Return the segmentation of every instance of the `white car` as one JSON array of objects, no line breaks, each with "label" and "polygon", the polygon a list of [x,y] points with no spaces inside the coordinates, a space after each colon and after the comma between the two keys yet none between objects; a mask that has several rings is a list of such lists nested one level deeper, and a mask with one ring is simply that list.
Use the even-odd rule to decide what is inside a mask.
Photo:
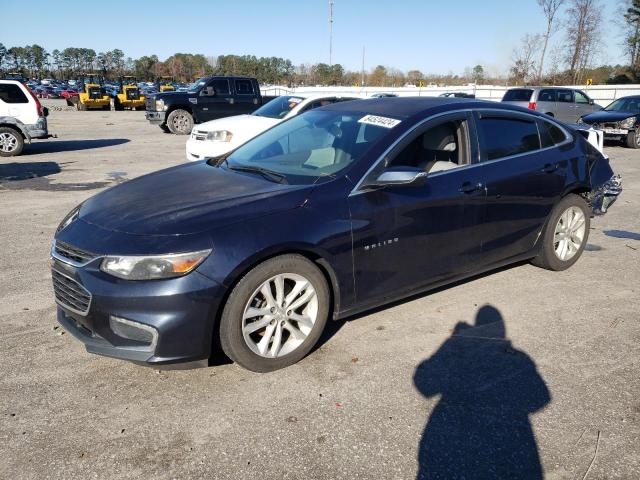
[{"label": "white car", "polygon": [[30,143],[32,139],[49,138],[46,117],[48,113],[47,109],[43,107],[33,93],[22,83],[12,80],[0,80],[0,157],[18,156],[22,151],[25,143]]},{"label": "white car", "polygon": [[193,128],[189,138],[186,143],[186,158],[190,161],[196,161],[220,156],[231,151],[265,131],[283,121],[302,113],[315,108],[333,103],[361,98],[357,96],[347,97],[334,95],[320,94],[281,95],[250,114],[239,115],[214,120],[197,125]]}]

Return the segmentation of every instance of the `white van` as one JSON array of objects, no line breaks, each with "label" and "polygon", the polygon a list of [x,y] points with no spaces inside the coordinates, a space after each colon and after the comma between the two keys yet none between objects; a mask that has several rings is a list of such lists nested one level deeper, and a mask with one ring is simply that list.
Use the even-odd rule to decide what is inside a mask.
[{"label": "white van", "polygon": [[22,151],[25,143],[31,143],[32,139],[49,138],[46,117],[49,111],[41,105],[39,101],[27,87],[17,81],[11,80],[0,80],[0,157],[18,156]]}]

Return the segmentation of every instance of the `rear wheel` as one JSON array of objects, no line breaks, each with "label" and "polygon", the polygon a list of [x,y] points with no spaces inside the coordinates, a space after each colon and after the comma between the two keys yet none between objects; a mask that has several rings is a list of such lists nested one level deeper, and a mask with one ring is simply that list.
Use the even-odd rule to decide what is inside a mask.
[{"label": "rear wheel", "polygon": [[9,127],[0,127],[0,156],[4,157],[8,157],[20,155],[24,147],[24,140],[21,133],[14,129]]},{"label": "rear wheel", "polygon": [[636,129],[635,131],[632,131],[628,133],[626,138],[626,142],[625,142],[627,147],[636,149],[640,148],[640,129]]},{"label": "rear wheel", "polygon": [[557,271],[565,270],[574,264],[581,255],[588,240],[590,221],[589,207],[583,198],[573,193],[563,198],[554,209],[544,230],[543,242],[541,252],[531,261],[535,265],[547,269]]},{"label": "rear wheel", "polygon": [[192,115],[186,110],[182,109],[176,109],[169,114],[167,118],[167,125],[170,131],[175,134],[181,135],[185,135],[190,134],[194,123]]},{"label": "rear wheel", "polygon": [[231,293],[223,310],[219,331],[221,348],[231,359],[243,367],[256,372],[268,372],[289,366],[301,360],[313,347],[321,336],[329,314],[330,298],[328,286],[324,276],[317,266],[303,256],[290,254],[272,258],[257,266],[241,279]]},{"label": "rear wheel", "polygon": [[120,102],[117,98],[114,98],[114,110],[117,111],[123,111],[124,109],[124,108]]}]

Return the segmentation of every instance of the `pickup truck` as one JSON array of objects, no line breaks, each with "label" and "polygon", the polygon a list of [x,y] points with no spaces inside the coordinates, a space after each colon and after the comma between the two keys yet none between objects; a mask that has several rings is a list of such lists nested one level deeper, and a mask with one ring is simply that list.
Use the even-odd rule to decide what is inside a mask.
[{"label": "pickup truck", "polygon": [[190,134],[194,124],[234,115],[247,114],[252,112],[275,97],[262,97],[258,82],[255,78],[245,77],[236,77],[210,76],[199,79],[184,92],[177,91],[156,93],[147,97],[146,102],[146,119],[152,124],[160,126],[164,131],[184,135]]}]

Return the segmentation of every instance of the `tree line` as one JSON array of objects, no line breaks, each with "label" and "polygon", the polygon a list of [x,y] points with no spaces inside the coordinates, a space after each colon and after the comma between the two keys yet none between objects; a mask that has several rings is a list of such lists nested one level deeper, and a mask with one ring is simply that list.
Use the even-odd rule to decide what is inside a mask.
[{"label": "tree line", "polygon": [[[155,54],[133,59],[119,49],[99,53],[92,49],[70,47],[62,50],[55,49],[49,52],[39,44],[6,48],[0,42],[0,72],[19,72],[30,78],[53,77],[63,79],[75,78],[83,72],[96,71],[111,79],[124,75],[134,75],[140,80],[152,80],[164,76],[173,77],[176,81],[189,82],[204,75],[245,75],[255,77],[262,83],[294,86],[307,85],[362,85],[388,87],[441,85],[490,84],[509,85],[538,84],[583,84],[590,78],[594,84],[640,82],[640,0],[620,0],[616,22],[617,34],[606,28],[601,0],[535,0],[545,21],[544,32],[527,33],[513,51],[508,73],[492,71],[480,65],[468,67],[461,74],[428,74],[416,69],[405,72],[380,64],[365,72],[347,70],[340,64],[329,65],[325,63],[293,65],[290,60],[278,57],[258,57],[251,55],[220,55],[216,57],[199,54],[177,53],[162,61]],[[602,38],[618,34],[629,61],[626,65],[597,64],[602,52]]]}]

